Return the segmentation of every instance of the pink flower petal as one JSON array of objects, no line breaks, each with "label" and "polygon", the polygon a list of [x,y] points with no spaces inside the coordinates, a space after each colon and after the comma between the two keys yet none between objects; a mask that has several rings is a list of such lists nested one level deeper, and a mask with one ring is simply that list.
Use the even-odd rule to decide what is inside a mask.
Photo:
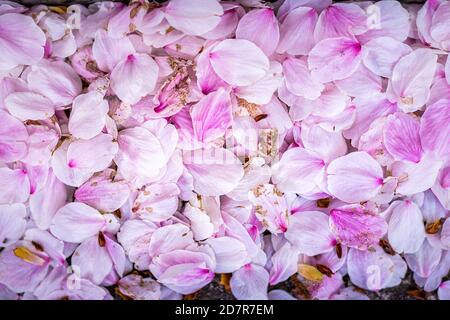
[{"label": "pink flower petal", "polygon": [[344,79],[352,75],[356,71],[360,64],[362,59],[362,52],[360,43],[349,38],[342,37],[338,38],[333,38],[325,39],[316,44],[311,51],[308,58],[308,64],[313,77],[324,83],[336,80]]},{"label": "pink flower petal", "polygon": [[209,149],[203,149],[187,152],[183,156],[183,161],[186,167],[194,179],[194,191],[207,196],[214,196],[226,194],[235,188],[240,180],[244,175],[244,171],[240,162],[231,151],[221,148],[213,148]]},{"label": "pink flower petal", "polygon": [[254,264],[248,264],[233,273],[230,283],[231,290],[234,296],[239,300],[268,300],[267,294],[269,279],[269,273],[262,267],[258,265]]},{"label": "pink flower petal", "polygon": [[130,195],[130,188],[125,180],[114,180],[109,177],[116,173],[111,170],[105,170],[100,175],[92,177],[89,181],[79,187],[75,192],[74,196],[77,201],[82,202],[98,210],[106,212],[113,212],[125,204]]},{"label": "pink flower petal", "polygon": [[219,2],[215,0],[205,2],[201,0],[195,0],[188,3],[182,0],[174,0],[169,2],[165,10],[165,18],[169,21],[170,25],[188,35],[200,35],[210,31],[216,27],[220,21],[220,17],[224,14],[223,9]]},{"label": "pink flower petal", "polygon": [[285,234],[286,239],[301,253],[309,256],[313,256],[331,251],[336,246],[336,240],[329,227],[329,217],[325,214],[319,211],[305,211],[303,212],[298,212],[290,217],[290,223],[288,229]]},{"label": "pink flower petal", "polygon": [[26,214],[27,216],[26,207],[22,204],[17,203],[10,205],[0,205],[0,246],[5,247],[15,242],[21,238],[24,233],[26,229]]},{"label": "pink flower petal", "polygon": [[396,113],[389,116],[384,129],[384,139],[383,137],[384,144],[388,152],[393,156],[395,160],[404,160],[414,162],[416,163],[420,161],[422,154],[422,147],[420,142],[419,129],[420,125],[418,121],[413,117],[403,113]]},{"label": "pink flower petal", "polygon": [[405,41],[409,35],[410,27],[410,13],[404,8],[400,2],[385,0],[376,2],[371,6],[366,9],[369,21],[366,22],[368,29],[366,32],[358,36],[358,39],[363,42],[382,37],[391,37],[400,41]]},{"label": "pink flower petal", "polygon": [[48,229],[57,211],[66,204],[67,198],[67,190],[65,185],[60,181],[56,177],[50,170],[49,172],[45,186],[40,190],[30,196],[29,204],[32,218],[38,227],[43,230]]},{"label": "pink flower petal", "polygon": [[377,291],[381,289],[393,287],[400,284],[407,271],[407,265],[399,255],[392,256],[384,252],[382,248],[376,245],[373,250],[360,251],[352,248],[349,252],[347,262],[348,273],[353,284],[366,290]]},{"label": "pink flower petal", "polygon": [[6,167],[0,167],[0,181],[2,181],[2,188],[0,188],[0,204],[4,204],[21,203],[26,202],[30,194],[30,182],[26,170],[18,169],[13,170]]},{"label": "pink flower petal", "polygon": [[114,160],[118,167],[120,172],[127,180],[131,181],[138,176],[151,177],[156,176],[165,164],[166,160],[161,143],[150,131],[141,127],[136,127],[120,131],[118,137],[119,151]]},{"label": "pink flower petal", "polygon": [[0,110],[0,160],[7,162],[10,162],[19,160],[26,156],[28,147],[27,146],[28,134],[26,128],[23,123],[3,110]]},{"label": "pink flower petal", "polygon": [[98,234],[98,233],[106,224],[105,217],[100,214],[97,210],[83,203],[77,202],[71,202],[59,209],[54,216],[53,223],[50,227],[50,231],[59,239],[67,242],[80,243],[93,236]]},{"label": "pink flower petal", "polygon": [[420,210],[416,204],[409,200],[402,201],[393,204],[394,206],[389,222],[388,237],[390,244],[395,251],[399,253],[414,253],[419,250],[425,238],[425,231],[422,214]]},{"label": "pink flower petal", "polygon": [[367,27],[367,18],[365,12],[357,5],[353,3],[336,3],[329,6],[322,11],[318,19],[314,32],[314,36],[317,42],[318,41],[328,38],[345,37],[351,37],[354,35],[360,34],[366,31]]},{"label": "pink flower petal", "polygon": [[225,237],[211,238],[205,241],[212,247],[216,257],[216,264],[215,273],[230,273],[235,271],[239,269],[245,265],[248,261],[249,257],[245,246],[238,240],[230,237],[224,236]]},{"label": "pink flower petal", "polygon": [[387,37],[380,37],[371,40],[364,44],[364,50],[366,53],[363,58],[364,65],[371,71],[377,75],[390,78],[395,64],[404,56],[412,52],[411,48],[407,45],[393,38]]},{"label": "pink flower petal", "polygon": [[193,105],[190,112],[192,120],[195,138],[199,141],[204,142],[210,142],[223,136],[226,129],[232,124],[231,104],[229,92],[223,89],[220,89],[209,94],[199,101],[197,104]]},{"label": "pink flower petal", "polygon": [[387,231],[387,224],[383,218],[375,213],[369,211],[361,205],[349,205],[330,210],[330,226],[337,238],[343,245],[361,250],[366,250],[370,247],[378,243],[379,241]]},{"label": "pink flower petal", "polygon": [[102,30],[98,30],[95,35],[95,39],[92,48],[92,53],[93,57],[97,64],[100,70],[107,72],[111,72],[118,63],[123,60],[129,55],[135,53],[135,50],[131,42],[128,37],[124,37],[118,39],[110,37],[106,31]]},{"label": "pink flower petal", "polygon": [[307,55],[314,45],[315,44],[314,37],[314,29],[318,16],[317,11],[312,8],[304,7],[298,7],[291,11],[289,11],[286,17],[281,24],[280,29],[280,38],[278,46],[276,50],[279,53],[287,53],[293,55]]},{"label": "pink flower petal", "polygon": [[285,77],[285,83],[288,90],[293,94],[297,96],[301,96],[307,98],[305,99],[314,100],[320,97],[321,93],[324,89],[324,86],[319,82],[312,78],[310,73],[306,64],[303,60],[292,58],[287,58],[283,63],[283,73]]},{"label": "pink flower petal", "polygon": [[103,99],[102,95],[97,92],[93,91],[77,96],[73,102],[71,114],[70,115],[68,127],[71,134],[77,138],[90,139],[94,137],[100,133],[106,124],[106,115],[109,110],[108,102]]},{"label": "pink flower petal", "polygon": [[19,119],[23,121],[30,120],[43,120],[49,118],[54,114],[54,110],[53,103],[48,99],[41,95],[31,92],[17,92],[11,94],[7,96],[5,100],[5,104],[9,112],[14,116]]},{"label": "pink flower petal", "polygon": [[424,150],[431,151],[443,160],[447,159],[450,155],[450,129],[448,124],[450,123],[450,100],[439,100],[439,101],[430,106],[428,106],[423,115],[421,121],[420,132],[420,136]]},{"label": "pink flower petal", "polygon": [[121,60],[114,68],[111,73],[111,87],[114,92],[123,102],[131,104],[137,103],[140,99],[153,91],[155,87],[158,76],[159,68],[155,61],[147,54],[137,53],[128,55],[126,58]]},{"label": "pink flower petal", "polygon": [[352,203],[366,201],[376,196],[381,189],[383,182],[383,172],[380,166],[370,155],[365,152],[353,152],[336,159],[331,162],[327,169],[328,177],[328,188],[332,195],[345,202]]},{"label": "pink flower petal", "polygon": [[278,21],[272,8],[264,8],[253,10],[244,15],[240,20],[236,30],[236,39],[245,39],[250,41],[257,45],[268,57],[276,50],[280,36]]},{"label": "pink flower petal", "polygon": [[[231,85],[240,86],[244,86],[249,85],[263,78],[269,68],[269,61],[263,51],[250,41],[242,39],[228,39],[220,42],[209,52],[209,57],[212,67],[219,77]],[[241,54],[246,51],[245,55]]]},{"label": "pink flower petal", "polygon": [[272,180],[277,186],[277,188],[284,192],[306,193],[310,191],[319,183],[323,176],[325,163],[318,155],[303,148],[292,148],[284,153],[280,161],[272,166]]},{"label": "pink flower petal", "polygon": [[91,172],[97,172],[106,169],[111,163],[118,151],[118,144],[114,140],[112,136],[108,134],[100,134],[89,140],[77,140],[70,143],[67,152],[67,163],[70,168],[78,168],[83,170],[87,170]]},{"label": "pink flower petal", "polygon": [[405,112],[413,112],[420,109],[426,102],[430,93],[430,88],[436,68],[437,57],[430,49],[417,49],[409,54],[402,57],[396,64],[393,70],[390,83],[392,93],[390,99],[397,102],[400,109]]},{"label": "pink flower petal", "polygon": [[14,13],[5,13],[0,16],[0,24],[2,27],[2,33],[0,37],[0,50],[2,53],[2,60],[0,63],[0,69],[11,69],[20,64],[31,65],[37,64],[43,57],[46,38],[43,32],[36,24],[31,17],[22,14]]},{"label": "pink flower petal", "polygon": [[53,103],[55,107],[62,107],[71,104],[75,97],[81,93],[82,85],[80,78],[72,68],[66,63],[62,61],[43,61],[39,65],[33,66],[27,77],[29,86],[30,89],[50,99]]}]

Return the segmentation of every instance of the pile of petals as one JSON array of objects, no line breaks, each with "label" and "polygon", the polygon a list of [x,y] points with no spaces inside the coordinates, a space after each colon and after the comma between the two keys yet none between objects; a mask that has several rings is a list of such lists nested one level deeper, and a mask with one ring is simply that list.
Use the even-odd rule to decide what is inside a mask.
[{"label": "pile of petals", "polygon": [[[422,294],[435,294],[441,299],[450,299],[450,154],[450,1],[435,0],[409,5],[394,1],[334,3],[330,0],[289,0],[266,3],[262,1],[172,0],[164,3],[133,1],[129,4],[110,2],[65,7],[38,5],[27,7],[1,0],[0,11],[0,299],[182,299],[219,280],[236,299],[370,299],[381,290],[398,286],[407,277]],[[290,281],[293,291],[280,290],[284,281]]]}]

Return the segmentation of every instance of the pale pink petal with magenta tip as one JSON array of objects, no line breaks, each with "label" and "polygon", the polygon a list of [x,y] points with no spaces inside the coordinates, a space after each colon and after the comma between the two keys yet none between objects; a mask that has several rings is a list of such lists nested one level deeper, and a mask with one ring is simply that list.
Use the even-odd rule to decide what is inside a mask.
[{"label": "pale pink petal with magenta tip", "polygon": [[420,125],[419,121],[412,116],[402,113],[395,113],[395,114],[388,116],[386,124],[384,128],[384,136],[383,138],[384,144],[388,152],[397,160],[404,160],[417,163],[419,162],[422,156],[422,148],[420,140],[419,131]]},{"label": "pale pink petal with magenta tip", "polygon": [[26,202],[30,194],[30,182],[25,169],[11,169],[7,167],[0,167],[0,180],[3,181],[3,185],[0,191],[0,204],[6,204],[21,203]]},{"label": "pale pink petal with magenta tip", "polygon": [[28,147],[27,145],[28,135],[27,129],[21,121],[12,116],[6,111],[0,110],[0,160],[7,162],[10,162],[19,160],[26,156]]},{"label": "pale pink petal with magenta tip", "polygon": [[14,116],[19,119],[23,121],[30,120],[43,120],[51,117],[54,113],[54,107],[52,102],[47,98],[39,94],[31,92],[17,92],[11,94],[7,96],[5,100],[5,104],[9,112]]},{"label": "pale pink petal with magenta tip", "polygon": [[220,89],[211,93],[201,99],[197,104],[193,105],[190,112],[192,120],[195,138],[199,141],[204,142],[210,142],[224,135],[225,131],[232,123],[231,103],[229,90]]},{"label": "pale pink petal with magenta tip", "polygon": [[332,251],[336,244],[336,240],[329,227],[329,217],[325,214],[319,211],[305,211],[303,212],[298,212],[290,217],[290,223],[288,229],[285,234],[286,239],[301,253],[309,256],[313,256]]},{"label": "pale pink petal with magenta tip", "polygon": [[98,30],[95,35],[94,42],[92,46],[92,54],[95,61],[99,69],[106,72],[111,72],[117,64],[129,55],[135,53],[135,50],[131,42],[128,37],[118,38],[113,38],[109,36],[107,32],[103,30]]},{"label": "pale pink petal with magenta tip", "polygon": [[183,156],[183,161],[186,167],[194,179],[194,191],[206,196],[216,196],[226,194],[235,188],[242,177],[243,177],[244,173],[241,163],[235,155],[231,151],[221,148],[212,148],[208,149],[201,149],[190,152],[185,152]]},{"label": "pale pink petal with magenta tip", "polygon": [[165,10],[165,16],[172,27],[183,32],[184,33],[190,35],[200,35],[213,29],[220,23],[220,18],[224,12],[222,7],[217,0],[213,0],[209,1],[195,0],[188,3],[182,0],[170,1]]},{"label": "pale pink petal with magenta tip", "polygon": [[236,30],[236,39],[245,39],[250,41],[257,45],[268,57],[276,50],[280,36],[279,24],[272,8],[265,8],[253,10],[244,15],[240,20]]},{"label": "pale pink petal with magenta tip", "polygon": [[447,58],[445,66],[445,76],[448,84],[450,85],[450,55],[448,55]]},{"label": "pale pink petal with magenta tip", "polygon": [[308,64],[312,74],[312,76],[323,83],[344,79],[352,75],[356,71],[360,64],[362,59],[362,51],[360,43],[350,38],[342,37],[337,38],[331,38],[325,39],[317,43],[312,49],[308,57]]},{"label": "pale pink petal with magenta tip", "polygon": [[42,61],[39,65],[33,66],[30,72],[27,76],[28,83],[30,89],[50,99],[53,103],[55,107],[62,107],[71,104],[75,97],[81,93],[82,85],[80,78],[71,66],[62,61]]},{"label": "pale pink petal with magenta tip", "polygon": [[446,2],[443,0],[434,0],[432,1],[426,1],[424,5],[420,9],[417,13],[416,21],[418,34],[419,38],[424,44],[429,45],[436,46],[438,45],[431,35],[430,30],[432,23],[433,16],[440,4]]},{"label": "pale pink petal with magenta tip", "polygon": [[442,99],[432,105],[428,106],[423,115],[421,120],[420,135],[424,150],[430,151],[443,160],[447,160],[450,155],[450,99]]},{"label": "pale pink petal with magenta tip", "polygon": [[418,251],[425,239],[425,231],[422,214],[418,206],[413,202],[409,200],[401,201],[395,206],[389,219],[388,238],[391,245],[394,250],[399,253],[414,253]]},{"label": "pale pink petal with magenta tip", "polygon": [[234,238],[225,236],[223,237],[211,238],[206,240],[206,243],[210,245],[215,253],[216,259],[216,264],[215,273],[229,273],[233,272],[237,270],[249,262],[249,256],[247,252],[245,247],[242,242]]},{"label": "pale pink petal with magenta tip", "polygon": [[283,192],[306,193],[312,190],[320,181],[324,173],[325,163],[316,153],[299,147],[297,148],[292,148],[284,153],[280,161],[272,166],[272,180],[279,190]]},{"label": "pale pink petal with magenta tip", "polygon": [[2,27],[2,33],[0,37],[0,50],[2,53],[2,60],[0,63],[0,69],[11,69],[18,65],[24,64],[27,65],[33,65],[37,63],[43,58],[46,39],[44,32],[38,27],[31,17],[25,15],[14,13],[7,13],[0,16],[0,24]]},{"label": "pale pink petal with magenta tip", "polygon": [[[228,84],[236,86],[244,86],[249,85],[263,78],[270,66],[268,59],[264,52],[253,43],[247,40],[241,39],[228,39],[222,41],[212,48],[209,54],[209,59],[213,69],[220,78],[228,83]],[[246,52],[245,56],[241,52]]]},{"label": "pale pink petal with magenta tip", "polygon": [[255,264],[248,264],[233,273],[231,278],[230,283],[231,290],[234,296],[239,300],[268,300],[267,293],[269,282],[269,274],[262,266]]},{"label": "pale pink petal with magenta tip", "polygon": [[437,64],[437,56],[429,49],[417,49],[409,54],[402,57],[396,64],[393,70],[389,84],[391,88],[392,92],[388,98],[397,102],[400,109],[405,112],[413,112],[420,109],[428,100],[430,93],[430,89]]},{"label": "pale pink petal with magenta tip", "polygon": [[77,138],[90,139],[99,134],[106,124],[106,115],[109,110],[108,102],[104,100],[101,94],[92,90],[91,92],[77,96],[73,102],[71,114],[70,115],[68,127],[71,134]]},{"label": "pale pink petal with magenta tip", "polygon": [[21,238],[24,233],[26,229],[26,214],[27,216],[26,207],[22,204],[17,203],[10,205],[0,205],[0,247],[5,247],[15,242]]},{"label": "pale pink petal with magenta tip", "polygon": [[70,166],[67,160],[67,154],[69,145],[69,141],[64,141],[54,152],[50,161],[53,172],[58,179],[66,185],[78,187],[79,186],[89,179],[93,172],[88,169],[84,169]]},{"label": "pale pink petal with magenta tip", "polygon": [[314,33],[314,38],[318,41],[328,38],[344,37],[351,37],[354,35],[361,34],[367,30],[367,18],[364,10],[354,3],[336,3],[327,7],[320,13]]},{"label": "pale pink petal with magenta tip", "polygon": [[118,151],[118,145],[111,135],[102,133],[89,140],[77,140],[69,144],[67,155],[67,165],[72,168],[77,168],[94,172],[102,171],[108,167],[111,163]]},{"label": "pale pink petal with magenta tip", "polygon": [[228,87],[227,83],[219,77],[212,67],[209,57],[210,53],[214,46],[210,46],[204,50],[197,56],[196,63],[196,70],[197,84],[202,93],[205,94],[211,93],[221,87]]},{"label": "pale pink petal with magenta tip", "polygon": [[383,217],[374,212],[371,212],[361,205],[350,205],[338,208],[330,210],[330,226],[337,238],[343,245],[361,250],[366,250],[370,247],[378,243],[387,231],[388,226]]},{"label": "pale pink petal with magenta tip", "polygon": [[390,37],[380,37],[371,40],[364,44],[364,48],[365,54],[363,58],[363,64],[371,71],[377,75],[390,78],[395,64],[404,56],[411,53],[412,49],[408,45]]},{"label": "pale pink petal with magenta tip", "polygon": [[356,151],[336,159],[331,162],[327,169],[328,177],[328,188],[332,195],[343,201],[350,203],[360,202],[369,200],[377,195],[383,184],[383,172],[381,166],[366,152]]},{"label": "pale pink petal with magenta tip", "polygon": [[307,55],[315,43],[314,38],[314,28],[316,24],[318,16],[317,12],[314,8],[302,7],[298,7],[291,11],[289,11],[280,26],[280,39],[276,51],[279,53],[286,53],[294,55]]},{"label": "pale pink petal with magenta tip", "polygon": [[123,102],[131,104],[137,103],[140,99],[153,91],[155,87],[158,76],[159,68],[155,61],[148,54],[137,53],[129,55],[120,61],[114,68],[111,73],[111,87],[114,92]]}]

